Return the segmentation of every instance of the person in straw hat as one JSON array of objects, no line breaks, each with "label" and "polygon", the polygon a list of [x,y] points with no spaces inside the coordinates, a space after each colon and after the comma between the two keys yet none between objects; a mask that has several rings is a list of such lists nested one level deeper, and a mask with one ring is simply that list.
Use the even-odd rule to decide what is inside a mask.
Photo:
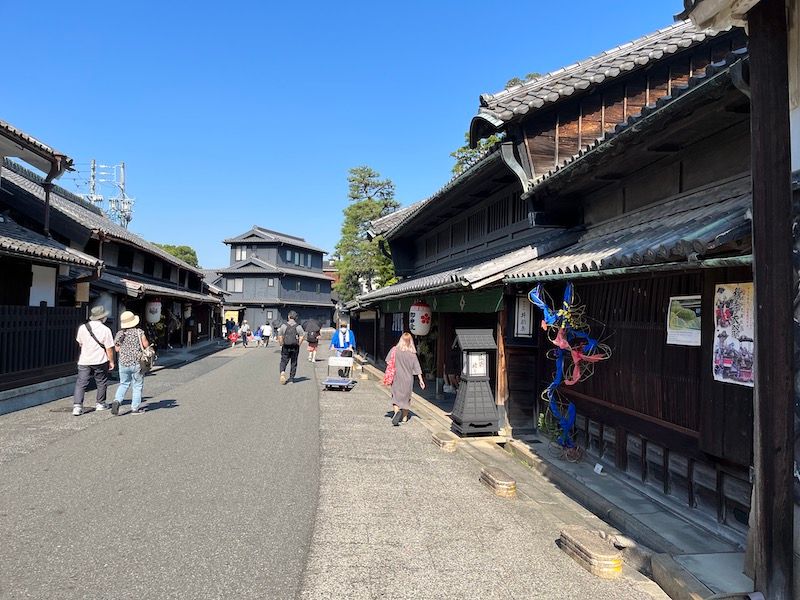
[{"label": "person in straw hat", "polygon": [[78,328],[76,339],[81,348],[78,363],[78,375],[75,385],[73,397],[73,416],[80,416],[83,412],[83,405],[85,392],[91,378],[95,380],[97,388],[95,411],[107,410],[106,397],[109,371],[114,369],[113,337],[110,329],[104,324],[108,316],[106,309],[102,306],[96,306],[91,309],[89,320]]},{"label": "person in straw hat", "polygon": [[149,347],[149,343],[143,330],[137,327],[140,321],[139,317],[130,311],[124,311],[120,317],[120,330],[115,337],[114,344],[118,355],[120,383],[110,409],[113,415],[119,415],[119,407],[122,402],[129,387],[132,387],[132,397],[131,414],[142,414],[145,410],[141,406],[144,378],[139,361],[143,348]]}]

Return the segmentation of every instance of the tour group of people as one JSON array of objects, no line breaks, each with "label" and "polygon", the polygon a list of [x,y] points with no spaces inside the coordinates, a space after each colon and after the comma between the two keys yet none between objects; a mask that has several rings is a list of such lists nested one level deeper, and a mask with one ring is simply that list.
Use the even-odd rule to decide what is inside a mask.
[{"label": "tour group of people", "polygon": [[[143,414],[142,398],[144,379],[142,360],[150,343],[144,331],[138,327],[140,318],[129,310],[120,314],[120,329],[114,337],[106,322],[109,315],[104,307],[96,306],[91,309],[89,320],[78,328],[76,340],[80,347],[80,353],[78,361],[78,374],[73,395],[73,416],[80,416],[84,411],[84,397],[89,382],[93,378],[97,387],[95,411],[111,410],[112,415],[118,415],[120,406],[129,388],[132,389],[131,414],[138,415]],[[107,403],[107,391],[109,374],[115,367],[115,361],[119,364],[120,384],[111,403]]]},{"label": "tour group of people", "polygon": [[[80,347],[77,378],[74,389],[72,414],[76,416],[83,414],[85,392],[91,379],[95,380],[97,388],[95,411],[109,410],[116,416],[128,390],[132,390],[131,414],[138,415],[143,413],[142,398],[144,379],[142,358],[150,344],[144,331],[138,327],[140,318],[129,310],[120,314],[120,330],[114,336],[106,323],[109,314],[103,306],[96,306],[91,309],[89,320],[78,328],[76,340]],[[397,426],[408,421],[415,376],[421,388],[426,388],[413,337],[409,332],[404,332],[386,357],[386,369],[383,381],[392,391],[392,425]],[[281,349],[279,382],[284,384],[295,381],[301,344],[306,340],[308,351],[307,361],[315,362],[320,333],[319,327],[309,327],[308,331],[299,323],[297,313],[291,310],[286,321],[275,332],[269,323],[260,328],[261,339],[258,343],[267,346],[274,332]],[[343,320],[331,339],[330,348],[339,356],[353,356],[356,348],[355,334]],[[119,364],[120,384],[111,403],[107,403],[108,375],[115,367],[115,361]],[[245,319],[239,329],[245,348],[250,327]],[[229,319],[226,323],[226,329],[233,332],[234,323]]]}]

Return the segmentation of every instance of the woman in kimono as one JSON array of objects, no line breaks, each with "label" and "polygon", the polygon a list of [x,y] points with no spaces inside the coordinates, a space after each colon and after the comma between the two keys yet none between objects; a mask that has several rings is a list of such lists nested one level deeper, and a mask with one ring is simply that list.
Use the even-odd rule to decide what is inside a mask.
[{"label": "woman in kimono", "polygon": [[420,387],[424,389],[425,385],[413,338],[409,332],[404,332],[396,346],[392,349],[387,357],[386,362],[394,361],[394,377],[391,384],[394,415],[392,419],[392,425],[397,426],[402,422],[407,422],[413,388],[414,375],[418,377]]}]

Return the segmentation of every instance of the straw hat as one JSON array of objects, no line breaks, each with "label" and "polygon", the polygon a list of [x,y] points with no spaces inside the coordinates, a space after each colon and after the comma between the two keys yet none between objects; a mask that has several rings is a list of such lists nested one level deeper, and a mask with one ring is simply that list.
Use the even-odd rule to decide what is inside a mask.
[{"label": "straw hat", "polygon": [[139,324],[140,320],[139,317],[130,311],[126,311],[121,314],[120,319],[120,327],[123,329],[132,328]]},{"label": "straw hat", "polygon": [[106,319],[108,317],[108,313],[103,305],[99,305],[91,308],[89,319],[93,321],[98,321]]}]

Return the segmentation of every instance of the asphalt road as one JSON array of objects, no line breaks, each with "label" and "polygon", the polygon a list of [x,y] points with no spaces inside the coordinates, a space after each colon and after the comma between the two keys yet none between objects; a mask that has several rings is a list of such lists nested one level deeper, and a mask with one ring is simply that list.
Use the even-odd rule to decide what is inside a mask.
[{"label": "asphalt road", "polygon": [[146,379],[145,396],[157,392],[148,403],[154,408],[141,416],[122,415],[90,414],[76,418],[65,412],[46,412],[49,419],[81,422],[82,429],[61,428],[42,445],[9,458],[0,468],[0,598],[294,598],[298,592],[313,528],[319,488],[319,409],[317,387],[311,366],[301,361],[299,374],[305,381],[279,386],[277,349],[235,348],[187,365],[196,378],[169,387]]}]

